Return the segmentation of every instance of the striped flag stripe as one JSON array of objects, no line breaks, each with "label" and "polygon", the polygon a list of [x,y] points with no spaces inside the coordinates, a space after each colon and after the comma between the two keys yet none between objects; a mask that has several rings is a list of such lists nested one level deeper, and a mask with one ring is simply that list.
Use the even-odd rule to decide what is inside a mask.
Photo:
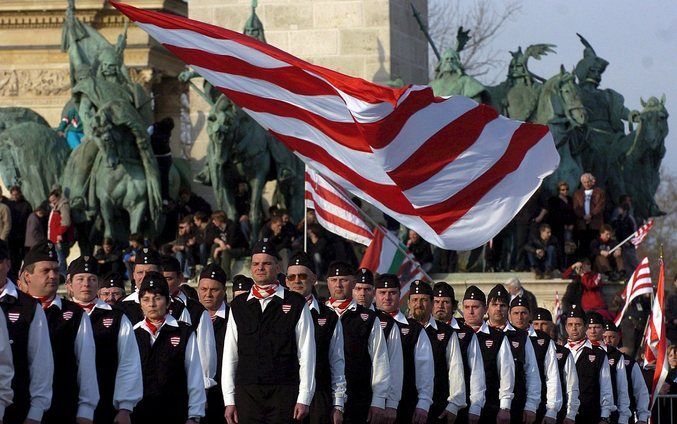
[{"label": "striped flag stripe", "polygon": [[644,257],[629,279],[627,283],[626,287],[621,296],[625,301],[624,306],[615,319],[615,324],[619,327],[625,312],[635,298],[641,295],[653,293],[653,288],[650,271],[650,266],[648,257]]}]

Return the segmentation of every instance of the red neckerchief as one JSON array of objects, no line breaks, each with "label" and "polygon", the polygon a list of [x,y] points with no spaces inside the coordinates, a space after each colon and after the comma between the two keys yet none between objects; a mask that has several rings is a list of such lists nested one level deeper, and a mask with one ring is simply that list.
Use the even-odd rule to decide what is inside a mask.
[{"label": "red neckerchief", "polygon": [[43,310],[47,310],[52,304],[56,298],[56,296],[51,297],[44,297],[34,296],[34,298],[38,300],[41,303]]},{"label": "red neckerchief", "polygon": [[273,295],[277,290],[280,284],[276,282],[268,286],[263,287],[256,284],[252,285],[252,295],[260,300],[265,299]]},{"label": "red neckerchief", "polygon": [[153,336],[155,336],[157,332],[164,322],[165,320],[164,318],[161,320],[159,326],[157,326],[151,322],[148,318],[145,318],[145,321],[146,325],[151,332]]},{"label": "red neckerchief", "polygon": [[313,297],[314,296],[310,295],[306,297],[306,301],[308,306],[311,307],[313,303]]},{"label": "red neckerchief", "polygon": [[567,346],[570,350],[577,351],[584,345],[587,340],[585,338],[581,340],[576,342],[575,341],[567,340]]},{"label": "red neckerchief", "polygon": [[79,307],[88,313],[90,313],[92,309],[96,306],[96,301],[93,302],[88,304],[84,304],[77,302],[75,302]]},{"label": "red neckerchief", "polygon": [[597,341],[594,341],[590,340],[592,346],[596,347],[600,347],[601,346],[601,342]]},{"label": "red neckerchief", "polygon": [[345,299],[343,300],[337,300],[330,297],[329,300],[331,307],[341,315],[345,312],[352,301],[352,298]]},{"label": "red neckerchief", "polygon": [[215,313],[211,315],[210,316],[212,323],[214,323],[215,322],[217,317],[216,313]]},{"label": "red neckerchief", "polygon": [[501,327],[501,326],[492,325],[488,320],[487,322],[488,326],[489,326],[495,329],[502,331],[506,328],[507,324],[507,323]]},{"label": "red neckerchief", "polygon": [[392,317],[395,318],[398,314],[400,311],[398,310],[393,311],[395,312],[391,312],[387,313]]}]

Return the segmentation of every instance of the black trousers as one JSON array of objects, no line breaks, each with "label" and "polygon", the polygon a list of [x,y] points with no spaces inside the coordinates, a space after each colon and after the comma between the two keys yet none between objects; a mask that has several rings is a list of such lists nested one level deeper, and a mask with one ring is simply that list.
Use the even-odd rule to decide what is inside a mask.
[{"label": "black trousers", "polygon": [[29,410],[30,406],[30,398],[27,396],[17,396],[15,395],[13,404],[6,408],[5,413],[3,424],[23,424],[25,420]]},{"label": "black trousers", "polygon": [[293,414],[298,394],[298,386],[282,385],[277,386],[273,385],[236,385],[235,390],[235,402],[240,423],[253,424],[289,424],[294,423]]},{"label": "black trousers", "polygon": [[500,409],[498,403],[494,405],[487,402],[482,409],[480,417],[479,424],[495,424],[499,410]]},{"label": "black trousers", "polygon": [[370,407],[371,406],[369,402],[359,402],[351,401],[350,397],[348,396],[345,406],[344,419],[344,424],[362,424],[366,423]]},{"label": "black trousers", "polygon": [[314,395],[312,402],[309,409],[309,414],[303,422],[305,424],[331,424],[331,417],[333,410],[333,398],[330,390],[317,390]]},{"label": "black trousers", "polygon": [[225,424],[226,422],[224,413],[225,411],[223,396],[220,384],[207,390],[207,406],[205,418],[207,424]]}]

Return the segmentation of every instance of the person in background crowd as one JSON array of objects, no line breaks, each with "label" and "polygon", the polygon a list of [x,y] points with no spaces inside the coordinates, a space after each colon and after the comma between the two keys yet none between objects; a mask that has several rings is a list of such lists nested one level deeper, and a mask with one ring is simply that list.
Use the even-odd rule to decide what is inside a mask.
[{"label": "person in background crowd", "polygon": [[71,150],[73,150],[80,144],[84,134],[83,126],[79,116],[77,108],[72,107],[67,110],[66,116],[62,117],[59,125],[56,129],[58,135],[66,138],[67,143]]},{"label": "person in background crowd", "polygon": [[209,216],[202,212],[196,212],[193,218],[193,228],[195,239],[195,243],[197,247],[197,252],[200,265],[205,266],[208,261],[211,249],[212,241],[207,239],[207,229],[209,225]]},{"label": "person in background crowd", "polygon": [[12,280],[7,277],[11,264],[6,246],[0,242],[0,307],[5,320],[2,324],[6,325],[10,342],[4,346],[11,346],[13,366],[13,376],[11,386],[13,393],[12,404],[8,406],[0,418],[4,415],[4,424],[39,423],[51,403],[54,364],[46,317],[40,303],[31,296],[19,290]]},{"label": "person in background crowd", "polygon": [[620,327],[621,332],[623,335],[622,340],[622,344],[619,350],[623,351],[626,355],[632,358],[637,358],[637,351],[642,343],[647,320],[651,311],[651,294],[647,294],[636,297],[630,304],[623,315]]},{"label": "person in background crowd", "polygon": [[289,231],[284,231],[282,218],[279,216],[274,216],[270,219],[268,228],[264,228],[262,232],[263,238],[268,238],[275,247],[281,258],[281,265],[282,269],[286,269],[291,254],[292,242],[292,238],[293,234],[289,234]]},{"label": "person in background crowd", "polygon": [[[624,240],[636,232],[638,227],[632,212],[632,199],[628,194],[620,196],[618,205],[613,212],[610,220],[613,232],[617,240]],[[639,262],[634,244],[630,243],[625,243],[623,247],[622,253],[625,270],[633,270],[638,266]]]},{"label": "person in background crowd", "polygon": [[11,214],[11,220],[12,224],[8,240],[8,245],[11,261],[15,266],[10,272],[10,278],[15,279],[18,275],[18,268],[22,262],[26,251],[25,247],[25,241],[27,230],[27,221],[33,210],[31,204],[25,199],[19,186],[12,186],[10,189],[10,198],[2,200],[9,207]]},{"label": "person in background crowd", "polygon": [[98,298],[109,305],[114,306],[125,297],[125,283],[121,274],[113,272],[106,274],[100,282],[98,292]]},{"label": "person in background crowd", "polygon": [[231,288],[232,292],[232,297],[233,301],[237,296],[249,292],[254,283],[254,280],[250,278],[243,275],[238,274],[233,277],[232,286]]},{"label": "person in background crowd", "polygon": [[111,272],[121,273],[125,273],[125,266],[122,257],[122,253],[116,247],[115,243],[111,237],[104,237],[101,248],[97,250],[94,256],[98,264],[99,271],[99,275],[105,275]]},{"label": "person in background crowd", "polygon": [[174,122],[171,117],[167,117],[153,124],[148,130],[150,138],[151,146],[153,153],[158,164],[158,168],[160,176],[161,190],[161,194],[164,204],[168,204],[170,198],[169,193],[169,175],[172,164],[170,141],[172,131],[174,127]]},{"label": "person in background crowd", "polygon": [[547,220],[551,227],[553,236],[558,240],[558,253],[560,254],[558,268],[561,267],[565,268],[569,266],[568,260],[570,255],[574,254],[576,246],[573,233],[576,222],[576,217],[573,207],[573,201],[570,195],[570,186],[564,181],[557,182],[557,195],[548,199],[547,206],[548,211]]},{"label": "person in background crowd", "polygon": [[405,245],[419,263],[424,271],[428,272],[432,269],[433,257],[431,246],[428,242],[422,239],[418,233],[413,230],[409,230],[407,239]]},{"label": "person in background crowd", "polygon": [[537,301],[535,295],[531,292],[523,288],[520,280],[516,277],[512,277],[505,282],[505,286],[507,290],[510,295],[510,301],[514,300],[517,297],[523,297],[527,303],[530,311],[537,309]]},{"label": "person in background crowd", "polygon": [[573,197],[573,209],[576,216],[576,226],[577,238],[579,242],[579,256],[583,257],[587,257],[589,253],[590,244],[595,237],[604,223],[603,214],[605,210],[606,202],[606,196],[604,191],[600,188],[595,187],[595,179],[593,175],[585,172],[580,179],[582,188],[574,192]]},{"label": "person in background crowd", "polygon": [[0,423],[2,423],[2,417],[4,417],[6,408],[12,404],[13,392],[11,385],[14,375],[14,369],[10,341],[8,334],[8,328],[5,319],[4,313],[0,315]]},{"label": "person in background crowd", "polygon": [[206,233],[206,240],[212,243],[211,256],[214,260],[218,262],[227,275],[230,275],[231,265],[232,260],[246,256],[247,252],[247,244],[246,240],[236,224],[226,216],[225,212],[221,211],[215,211],[211,217],[211,225]]},{"label": "person in background crowd", "polygon": [[204,388],[203,377],[195,334],[188,324],[179,322],[167,312],[170,299],[169,288],[162,274],[152,270],[144,276],[139,285],[138,295],[143,313],[143,319],[134,325],[134,331],[139,348],[143,381],[143,398],[132,413],[132,422],[139,423],[197,424],[205,414],[206,397]]},{"label": "person in background crowd", "polygon": [[141,369],[138,346],[131,323],[121,310],[112,307],[97,297],[98,281],[98,267],[94,257],[82,256],[69,263],[66,285],[74,301],[89,317],[91,321],[96,349],[96,366],[100,398],[94,414],[94,423],[108,423],[129,424],[131,413],[143,396]]},{"label": "person in background crowd", "polygon": [[179,191],[179,200],[177,206],[180,218],[191,216],[199,212],[200,212],[208,216],[212,214],[212,208],[206,200],[198,195],[192,192],[189,187],[182,187]]},{"label": "person in background crowd", "polygon": [[196,254],[195,250],[197,243],[192,227],[193,220],[193,216],[186,216],[180,220],[178,227],[178,233],[176,239],[170,243],[172,254],[179,262],[181,271],[184,278],[188,279],[192,277],[195,267],[195,258]]},{"label": "person in background crowd", "polygon": [[59,271],[61,275],[66,275],[66,261],[74,241],[74,228],[71,221],[70,206],[68,200],[63,196],[60,188],[55,188],[49,194],[48,200],[52,209],[49,216],[47,229],[48,229],[47,237],[50,242],[54,244],[58,257]]},{"label": "person in background crowd", "polygon": [[[47,241],[47,235],[46,224],[45,222],[50,210],[48,202],[42,202],[29,216],[26,223],[25,241],[24,243],[25,251],[27,251],[34,246]],[[21,263],[17,263],[16,266],[19,267]]]},{"label": "person in background crowd", "polygon": [[145,247],[138,250],[134,257],[133,268],[130,273],[131,275],[132,292],[118,303],[118,306],[125,312],[127,316],[134,325],[143,319],[143,312],[139,300],[138,288],[145,275],[149,272],[160,272],[160,256],[155,250]]},{"label": "person in background crowd", "polygon": [[327,270],[329,254],[328,256],[329,245],[323,228],[318,223],[308,224],[308,247],[307,252],[313,260],[315,273],[319,276],[324,276]]},{"label": "person in background crowd", "polygon": [[207,405],[206,418],[208,424],[225,424],[223,396],[221,381],[222,364],[223,356],[225,335],[227,327],[229,308],[226,303],[226,292],[227,274],[216,264],[212,263],[206,266],[199,275],[198,290],[199,301],[209,314],[211,318],[215,338],[217,365],[215,377],[216,385],[207,390]]},{"label": "person in background crowd", "polygon": [[567,279],[571,278],[573,281],[568,286],[563,299],[563,303],[566,309],[575,304],[580,306],[586,311],[594,311],[600,313],[606,319],[614,319],[607,309],[607,306],[602,294],[602,288],[604,284],[601,274],[591,271],[590,261],[585,259],[575,263],[563,273],[562,278]]},{"label": "person in background crowd", "polygon": [[88,315],[75,303],[63,298],[57,294],[59,275],[59,265],[55,246],[50,241],[33,247],[26,255],[21,273],[28,293],[41,303],[47,320],[53,355],[54,371],[51,406],[45,413],[42,422],[48,424],[57,424],[78,422],[91,422],[99,399],[95,354],[95,346],[91,323]]},{"label": "person in background crowd", "polygon": [[619,280],[624,280],[627,276],[624,266],[622,255],[622,247],[610,253],[610,250],[618,244],[617,240],[613,238],[612,229],[609,225],[604,224],[600,228],[599,237],[591,242],[590,248],[591,260],[594,265],[593,269],[600,273],[608,275],[610,280],[614,281]]},{"label": "person in background crowd", "polygon": [[11,211],[4,201],[4,195],[3,200],[0,204],[0,241],[7,243],[12,227]]},{"label": "person in background crowd", "polygon": [[144,248],[144,239],[142,235],[137,233],[134,233],[129,236],[129,245],[127,249],[123,252],[123,261],[125,265],[127,271],[127,275],[130,280],[132,280],[132,288],[134,289],[136,286],[136,280],[133,276],[133,273],[135,266],[136,255]]},{"label": "person in background crowd", "polygon": [[539,226],[538,235],[532,236],[529,242],[524,246],[531,269],[536,275],[537,280],[542,278],[549,279],[553,278],[553,272],[557,266],[558,262],[558,240],[552,235],[552,231],[550,225],[544,223]]}]

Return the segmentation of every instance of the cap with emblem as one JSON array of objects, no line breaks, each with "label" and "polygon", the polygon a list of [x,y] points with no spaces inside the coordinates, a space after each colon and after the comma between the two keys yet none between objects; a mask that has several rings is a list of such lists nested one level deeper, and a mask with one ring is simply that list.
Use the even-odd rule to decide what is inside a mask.
[{"label": "cap with emblem", "polygon": [[165,272],[172,273],[181,274],[181,265],[179,261],[173,256],[165,255],[160,256],[160,266],[161,272]]},{"label": "cap with emblem", "polygon": [[360,268],[355,275],[356,281],[356,283],[374,285],[374,276],[372,272],[368,269],[366,268]]},{"label": "cap with emblem", "polygon": [[400,289],[400,281],[396,274],[381,274],[376,277],[374,285],[376,289],[389,289],[393,288],[396,289]]},{"label": "cap with emblem", "polygon": [[536,321],[553,321],[551,313],[547,309],[539,307],[534,315],[533,320]]},{"label": "cap with emblem", "polygon": [[135,265],[153,265],[160,266],[161,261],[158,252],[148,247],[143,247],[135,256]]},{"label": "cap with emblem", "polygon": [[587,325],[596,324],[600,325],[604,325],[604,320],[601,314],[594,312],[591,311],[586,314],[585,321]]},{"label": "cap with emblem", "polygon": [[445,282],[437,282],[433,288],[434,297],[447,297],[451,298],[452,303],[456,302],[455,298],[455,294],[454,290],[452,286]]},{"label": "cap with emblem", "polygon": [[206,279],[211,279],[217,281],[225,286],[227,281],[227,275],[223,269],[219,265],[215,263],[211,263],[205,266],[199,276],[199,280]]},{"label": "cap with emblem", "polygon": [[347,263],[342,261],[334,261],[329,265],[327,273],[327,278],[331,277],[342,276],[353,276],[355,273],[353,267]]},{"label": "cap with emblem", "polygon": [[477,286],[473,285],[470,285],[466,290],[464,295],[463,300],[476,300],[481,302],[486,305],[486,297],[484,293]]},{"label": "cap with emblem", "polygon": [[236,291],[249,291],[254,283],[254,281],[250,278],[240,274],[233,276],[233,286],[232,284],[233,296]]},{"label": "cap with emblem", "polygon": [[274,245],[269,238],[263,238],[255,243],[252,250],[252,256],[256,254],[267,254],[276,258],[280,259],[279,255]]},{"label": "cap with emblem", "polygon": [[510,295],[506,288],[502,284],[498,284],[488,293],[488,301],[490,302],[493,300],[502,300],[505,304],[510,305]]},{"label": "cap with emblem", "polygon": [[509,306],[511,309],[515,307],[524,307],[528,310],[530,311],[530,307],[528,301],[522,296],[517,296],[510,302]]},{"label": "cap with emblem", "polygon": [[139,290],[139,298],[143,297],[145,293],[149,292],[151,293],[158,294],[164,296],[169,300],[169,289],[168,284],[164,276],[159,272],[151,271],[146,273],[140,285]]},{"label": "cap with emblem", "polygon": [[125,283],[122,275],[116,272],[109,272],[105,276],[100,283],[100,288],[113,288],[117,287],[118,288],[125,289]]},{"label": "cap with emblem", "polygon": [[571,305],[571,308],[567,311],[566,315],[565,313],[566,318],[579,318],[585,320],[585,313],[582,308],[578,305],[574,304],[575,305]]},{"label": "cap with emblem", "polygon": [[72,261],[69,265],[67,270],[67,274],[72,277],[77,274],[84,273],[94,274],[98,274],[98,264],[94,257],[90,256],[80,256]]},{"label": "cap with emblem", "polygon": [[27,253],[24,258],[23,265],[24,268],[29,265],[39,262],[47,261],[54,262],[58,261],[56,252],[54,244],[48,241],[46,242],[40,243],[32,247]]},{"label": "cap with emblem", "polygon": [[605,321],[604,326],[604,331],[617,332],[619,331],[618,327],[616,326],[614,322],[610,321]]},{"label": "cap with emblem", "polygon": [[433,295],[432,287],[427,283],[420,280],[416,280],[410,284],[409,295],[428,295],[432,297]]},{"label": "cap with emblem", "polygon": [[299,252],[294,254],[290,260],[288,266],[304,266],[310,270],[314,272],[314,266],[312,261],[308,255],[304,252]]}]

